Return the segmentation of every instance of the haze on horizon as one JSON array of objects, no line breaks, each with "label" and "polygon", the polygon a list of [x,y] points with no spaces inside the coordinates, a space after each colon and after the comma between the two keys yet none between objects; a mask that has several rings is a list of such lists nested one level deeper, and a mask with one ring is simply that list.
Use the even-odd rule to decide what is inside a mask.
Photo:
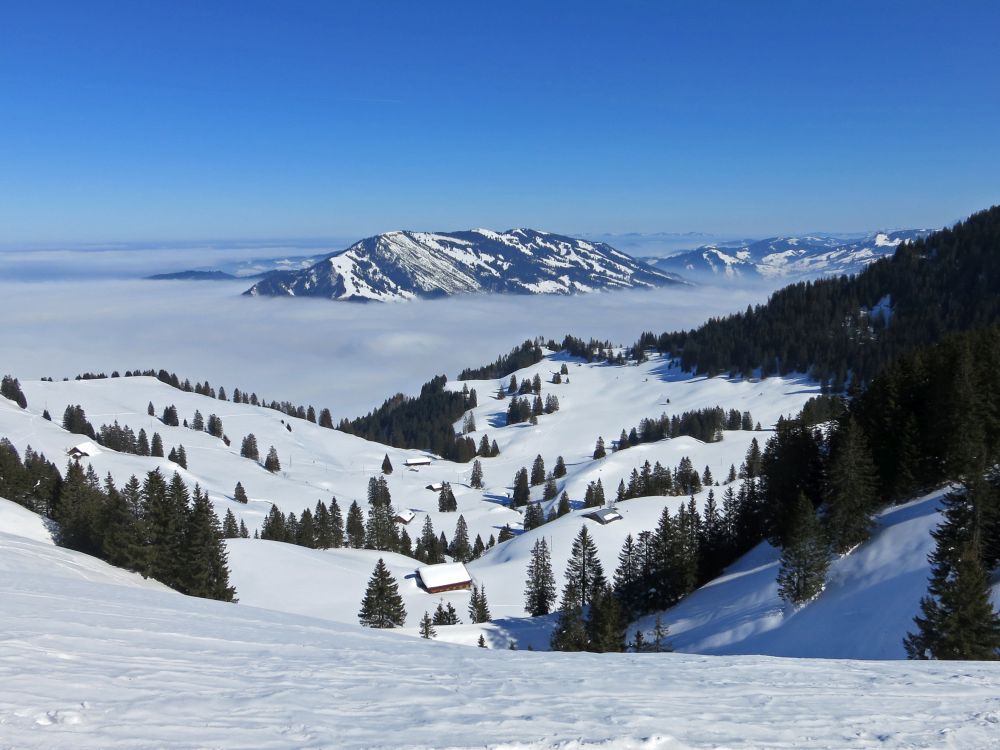
[{"label": "haze on horizon", "polygon": [[999,201],[1000,62],[994,52],[1000,12],[996,3],[844,2],[831,7],[783,1],[762,9],[735,2],[619,3],[506,3],[501,6],[382,3],[152,2],[137,4],[53,1],[7,7],[0,35],[0,161],[0,221],[3,246],[247,238],[356,238],[394,229],[442,230],[528,226],[569,234],[696,231],[718,236],[758,237],[810,231],[850,232],[893,227],[940,227]]}]

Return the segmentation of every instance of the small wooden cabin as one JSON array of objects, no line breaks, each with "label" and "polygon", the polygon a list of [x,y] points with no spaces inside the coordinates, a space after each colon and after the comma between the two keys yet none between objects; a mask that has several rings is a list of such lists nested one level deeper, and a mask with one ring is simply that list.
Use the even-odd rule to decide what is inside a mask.
[{"label": "small wooden cabin", "polygon": [[431,466],[431,459],[427,457],[419,457],[417,458],[409,458],[404,461],[404,466],[407,467]]},{"label": "small wooden cabin", "polygon": [[439,593],[449,591],[468,589],[472,587],[472,579],[464,564],[460,562],[444,563],[421,566],[416,572],[419,584],[429,593]]},{"label": "small wooden cabin", "polygon": [[394,517],[394,521],[401,524],[406,525],[410,523],[414,519],[416,515],[412,510],[406,509],[402,509],[397,512]]},{"label": "small wooden cabin", "polygon": [[583,517],[593,520],[602,525],[606,525],[615,521],[622,520],[623,517],[613,508],[602,508],[602,509],[583,514]]},{"label": "small wooden cabin", "polygon": [[443,488],[443,482],[437,482],[426,485],[426,489],[436,492],[440,492]]},{"label": "small wooden cabin", "polygon": [[101,453],[100,449],[92,442],[86,441],[68,449],[66,454],[71,458],[75,460],[85,457],[90,457],[98,455]]}]

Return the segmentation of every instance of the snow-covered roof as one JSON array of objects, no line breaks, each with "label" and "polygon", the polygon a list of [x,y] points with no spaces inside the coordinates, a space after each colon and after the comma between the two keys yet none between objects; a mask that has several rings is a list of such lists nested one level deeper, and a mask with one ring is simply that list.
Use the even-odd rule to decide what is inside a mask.
[{"label": "snow-covered roof", "polygon": [[440,491],[443,487],[443,482],[435,482],[437,483],[432,483],[426,486],[426,490],[427,489],[434,491]]},{"label": "snow-covered roof", "polygon": [[75,451],[88,456],[95,456],[101,453],[101,449],[94,443],[90,441],[85,441],[67,450],[67,454]]},{"label": "snow-covered roof", "polygon": [[395,519],[405,524],[409,523],[414,519],[416,514],[411,510],[407,509],[403,509],[396,512]]},{"label": "snow-covered roof", "polygon": [[584,514],[584,518],[589,518],[603,524],[614,522],[612,521],[622,520],[623,517],[615,510],[611,508],[605,508]]},{"label": "snow-covered roof", "polygon": [[404,463],[405,466],[426,465],[431,465],[431,459],[426,457],[420,457],[418,458],[414,458],[406,459]]},{"label": "snow-covered roof", "polygon": [[425,588],[430,590],[445,587],[466,584],[471,582],[471,576],[463,563],[459,562],[444,563],[422,566],[416,572]]}]

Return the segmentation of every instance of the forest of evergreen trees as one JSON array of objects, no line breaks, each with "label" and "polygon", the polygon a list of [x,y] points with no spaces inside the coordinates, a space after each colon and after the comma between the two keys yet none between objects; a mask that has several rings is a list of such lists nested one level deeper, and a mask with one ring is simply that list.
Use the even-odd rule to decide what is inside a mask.
[{"label": "forest of evergreen trees", "polygon": [[[714,319],[694,331],[642,335],[636,347],[639,352],[651,347],[680,358],[682,368],[708,374],[731,373],[748,376],[759,369],[762,375],[807,372],[839,393],[850,382],[865,384],[900,354],[938,340],[943,334],[979,328],[1000,321],[1000,252],[1000,207],[993,207],[923,240],[900,246],[893,256],[879,260],[855,276],[796,283],[774,293],[768,303],[722,319]],[[871,312],[887,295],[891,303],[891,313]]]}]

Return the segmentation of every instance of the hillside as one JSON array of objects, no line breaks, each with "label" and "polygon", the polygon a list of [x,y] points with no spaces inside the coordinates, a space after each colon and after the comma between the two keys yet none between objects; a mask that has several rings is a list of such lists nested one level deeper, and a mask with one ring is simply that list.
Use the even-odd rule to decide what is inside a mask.
[{"label": "hillside", "polygon": [[683,283],[672,274],[661,272],[607,245],[526,229],[516,229],[500,233],[482,229],[451,233],[391,232],[369,237],[302,270],[271,274],[246,291],[247,296],[308,296],[351,301],[386,301],[482,292],[526,294],[573,294],[603,289],[648,288]]},{"label": "hillside", "polygon": [[[987,747],[995,735],[1000,677],[990,665],[937,662],[870,663],[664,654],[549,654],[486,650],[408,639],[315,619],[187,597],[145,585],[78,576],[63,563],[67,552],[44,543],[0,532],[0,627],[6,638],[0,654],[0,706],[4,706],[3,743],[27,750],[264,747],[415,748],[448,747],[677,749],[690,748],[796,748],[934,746],[944,732],[956,747]],[[609,670],[629,676],[604,690]],[[0,499],[0,521],[10,506]]]}]

